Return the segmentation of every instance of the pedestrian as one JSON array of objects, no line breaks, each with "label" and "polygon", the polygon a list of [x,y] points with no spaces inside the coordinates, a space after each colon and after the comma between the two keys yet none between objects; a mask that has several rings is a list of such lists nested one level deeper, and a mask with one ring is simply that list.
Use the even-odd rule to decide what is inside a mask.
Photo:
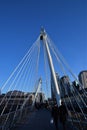
[{"label": "pedestrian", "polygon": [[66,126],[67,116],[68,115],[67,111],[66,106],[65,106],[63,101],[61,101],[61,104],[58,109],[59,113],[59,120],[63,127],[63,130],[66,130]]},{"label": "pedestrian", "polygon": [[58,130],[58,109],[57,102],[52,108],[52,117],[55,124],[56,130]]}]

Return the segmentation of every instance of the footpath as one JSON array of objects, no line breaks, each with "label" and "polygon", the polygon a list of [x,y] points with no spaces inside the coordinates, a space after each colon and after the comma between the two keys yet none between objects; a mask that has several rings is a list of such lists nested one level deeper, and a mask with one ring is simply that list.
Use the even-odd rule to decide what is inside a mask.
[{"label": "footpath", "polygon": [[[39,109],[41,110],[37,110],[35,111],[30,113],[25,120],[24,119],[21,123],[17,124],[14,128],[11,129],[14,130],[56,130],[55,127],[54,123],[52,124],[50,123],[51,117],[51,113],[46,109]],[[67,122],[66,126],[66,130],[75,130],[77,129],[73,128],[71,124]],[[63,130],[62,126],[59,122],[58,124],[59,130]]]}]

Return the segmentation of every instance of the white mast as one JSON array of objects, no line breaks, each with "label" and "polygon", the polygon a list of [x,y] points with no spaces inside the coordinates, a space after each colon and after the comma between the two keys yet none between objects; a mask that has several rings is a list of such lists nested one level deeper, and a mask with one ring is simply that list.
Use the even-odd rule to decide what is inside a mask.
[{"label": "white mast", "polygon": [[47,40],[47,35],[44,29],[41,29],[40,40],[44,40],[43,41],[46,51],[48,59],[50,70],[53,78],[54,84],[55,95],[57,102],[58,106],[60,106],[60,103],[61,101],[59,87],[57,82],[56,73],[55,72],[53,63],[50,51],[49,46]]}]

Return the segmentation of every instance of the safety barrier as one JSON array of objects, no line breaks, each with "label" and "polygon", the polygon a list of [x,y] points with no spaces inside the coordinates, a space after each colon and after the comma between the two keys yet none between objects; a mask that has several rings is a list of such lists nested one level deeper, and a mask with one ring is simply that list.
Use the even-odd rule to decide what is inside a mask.
[{"label": "safety barrier", "polygon": [[[71,111],[69,111],[69,116],[68,121],[72,122],[74,126],[75,126],[80,130],[87,130],[87,114],[85,114],[86,120],[84,117],[82,113],[77,112],[75,113]],[[79,119],[79,120],[78,121],[78,119]]]},{"label": "safety barrier", "polygon": [[18,124],[21,120],[22,119],[30,112],[31,112],[31,107],[27,107],[27,108],[16,110],[18,111],[14,111],[7,114],[5,114],[1,116],[0,117],[0,130],[9,130],[10,128],[15,126],[17,122]]}]

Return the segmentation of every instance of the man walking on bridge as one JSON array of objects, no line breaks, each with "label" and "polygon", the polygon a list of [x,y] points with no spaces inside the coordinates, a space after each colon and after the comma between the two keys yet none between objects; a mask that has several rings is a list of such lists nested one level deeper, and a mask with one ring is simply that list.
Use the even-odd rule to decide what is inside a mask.
[{"label": "man walking on bridge", "polygon": [[59,119],[59,120],[63,127],[63,130],[66,130],[66,123],[68,112],[67,114],[66,106],[65,106],[63,101],[61,101],[61,104],[58,109]]},{"label": "man walking on bridge", "polygon": [[58,130],[58,107],[56,103],[52,108],[52,114],[53,120],[55,124],[56,130]]}]

